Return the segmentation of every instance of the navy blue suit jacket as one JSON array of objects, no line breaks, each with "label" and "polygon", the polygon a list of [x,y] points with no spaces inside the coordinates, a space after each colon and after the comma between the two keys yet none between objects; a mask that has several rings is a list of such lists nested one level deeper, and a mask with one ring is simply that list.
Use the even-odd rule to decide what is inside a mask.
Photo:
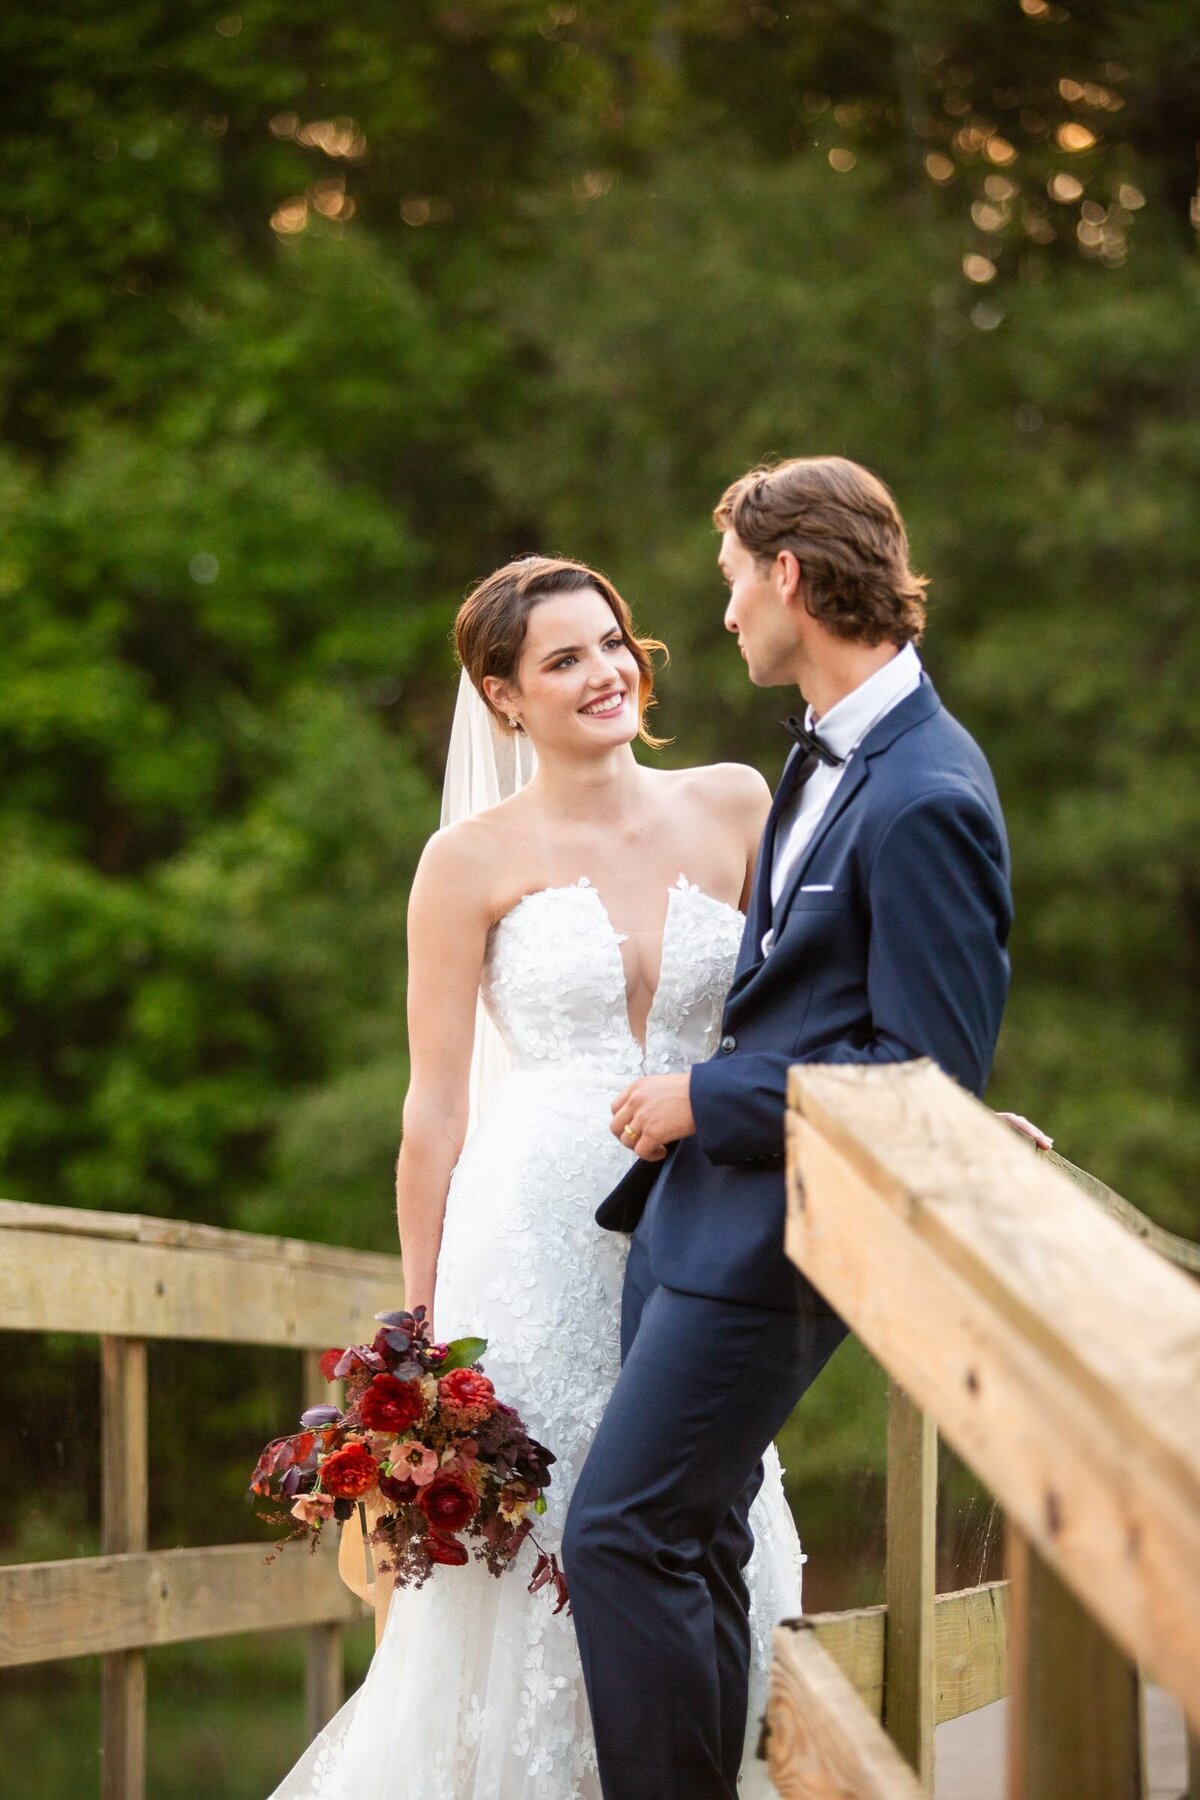
[{"label": "navy blue suit jacket", "polygon": [[[674,1145],[663,1163],[637,1162],[596,1213],[598,1222],[612,1230],[640,1230],[657,1280],[681,1291],[790,1310],[824,1310],[825,1303],[784,1254],[784,1121],[787,1069],[792,1063],[893,1062],[928,1056],[976,1095],[986,1086],[1008,987],[1007,941],[1011,919],[1008,850],[999,801],[987,763],[969,734],[946,711],[926,676],[918,688],[874,726],[852,757],[816,831],[772,910],[770,882],[777,819],[801,751],[793,750],[764,831],[740,954],[725,1006],[720,1047],[710,1060],[692,1068],[690,1091],[697,1134]],[[765,960],[760,941],[773,923],[776,938]]]}]

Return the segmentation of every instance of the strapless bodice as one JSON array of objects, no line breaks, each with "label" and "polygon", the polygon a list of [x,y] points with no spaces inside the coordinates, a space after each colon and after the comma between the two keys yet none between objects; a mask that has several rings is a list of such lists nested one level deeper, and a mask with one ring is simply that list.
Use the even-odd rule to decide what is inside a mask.
[{"label": "strapless bodice", "polygon": [[485,1005],[505,1041],[513,1071],[575,1065],[630,1079],[639,1074],[676,1072],[708,1057],[715,1048],[725,993],[730,985],[744,923],[741,912],[709,896],[682,876],[668,891],[659,980],[647,1019],[645,1051],[630,1028],[621,942],[596,889],[586,877],[572,886],[548,887],[524,896],[490,931],[481,990]]}]

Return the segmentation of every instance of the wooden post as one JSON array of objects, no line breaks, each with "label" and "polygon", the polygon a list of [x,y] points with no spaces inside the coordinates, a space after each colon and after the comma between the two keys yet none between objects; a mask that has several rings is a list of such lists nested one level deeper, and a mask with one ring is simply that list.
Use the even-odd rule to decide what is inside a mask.
[{"label": "wooden post", "polygon": [[[147,1356],[145,1342],[104,1335],[101,1339],[101,1414],[102,1548],[105,1554],[145,1552],[148,1540]],[[101,1800],[145,1800],[146,1656],[142,1649],[113,1652],[101,1658],[102,1715]]]},{"label": "wooden post", "polygon": [[307,1633],[305,1683],[306,1717],[310,1741],[318,1734],[340,1708],[344,1698],[344,1673],[342,1625],[335,1621],[312,1626]]},{"label": "wooden post", "polygon": [[1137,1668],[1111,1640],[1020,1531],[1009,1524],[1011,1698],[1007,1800],[1060,1800],[1067,1794],[1087,1795],[1088,1800],[1145,1800],[1145,1769],[1141,1690]]},{"label": "wooden post", "polygon": [[889,1735],[927,1790],[933,1792],[935,1711],[934,1630],[936,1551],[937,1434],[932,1416],[918,1408],[895,1380],[889,1380],[888,1425],[884,1722]]},{"label": "wooden post", "polygon": [[[307,1635],[305,1692],[308,1731],[310,1739],[314,1738],[340,1708],[344,1698],[343,1630],[340,1623],[334,1621],[318,1624],[310,1628]],[[303,1403],[305,1408],[332,1399],[331,1386],[320,1371],[320,1351],[306,1350],[303,1355]]]}]

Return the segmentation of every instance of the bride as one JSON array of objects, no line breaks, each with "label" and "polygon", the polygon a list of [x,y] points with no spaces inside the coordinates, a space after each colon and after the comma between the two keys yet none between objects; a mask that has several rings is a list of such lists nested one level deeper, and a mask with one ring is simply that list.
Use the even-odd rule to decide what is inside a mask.
[{"label": "bride", "polygon": [[[447,825],[428,843],[411,890],[408,1010],[411,1073],[396,1177],[407,1306],[428,1305],[438,1338],[477,1333],[489,1339],[484,1365],[498,1392],[558,1457],[538,1538],[557,1551],[572,1489],[618,1373],[624,1240],[596,1227],[593,1211],[633,1160],[610,1131],[612,1098],[640,1073],[679,1071],[713,1052],[770,793],[757,772],[737,764],[671,771],[639,766],[631,750],[652,700],[654,641],[636,638],[627,606],[607,579],[577,563],[533,557],[504,566],[469,594],[455,624],[463,675],[447,779]],[[582,1673],[570,1617],[527,1586],[535,1551],[529,1543],[499,1581],[479,1563],[439,1571],[423,1589],[396,1591],[368,1677],[276,1791],[277,1800],[600,1800]],[[766,1694],[770,1633],[778,1618],[800,1611],[800,1549],[772,1449],[751,1519],[756,1543],[747,1570],[754,1654],[742,1794],[773,1793],[752,1749]]]}]

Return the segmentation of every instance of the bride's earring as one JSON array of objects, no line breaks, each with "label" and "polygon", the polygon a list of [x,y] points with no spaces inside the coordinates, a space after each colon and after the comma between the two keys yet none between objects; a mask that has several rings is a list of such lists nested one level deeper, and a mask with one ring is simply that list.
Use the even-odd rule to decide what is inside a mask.
[{"label": "bride's earring", "polygon": [[516,716],[508,715],[508,723],[513,732],[521,730],[521,725],[519,720]]}]

